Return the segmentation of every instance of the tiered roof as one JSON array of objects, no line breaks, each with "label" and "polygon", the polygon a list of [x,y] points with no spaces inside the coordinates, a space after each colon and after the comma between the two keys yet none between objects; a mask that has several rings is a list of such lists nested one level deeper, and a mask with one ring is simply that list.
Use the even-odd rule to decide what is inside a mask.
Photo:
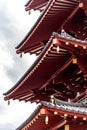
[{"label": "tiered roof", "polygon": [[[40,102],[37,108],[32,115],[28,118],[26,122],[20,126],[17,130],[34,130],[39,128],[41,130],[54,130],[58,129],[59,130],[63,128],[65,124],[70,124],[70,130],[78,129],[82,128],[83,129],[87,127],[87,108],[86,104],[81,104],[81,102],[87,103],[87,45],[87,0],[82,1],[76,0],[30,0],[25,6],[26,11],[33,9],[42,11],[41,15],[34,25],[30,31],[22,41],[16,48],[18,53],[23,53],[21,52],[39,55],[35,62],[28,70],[24,75],[15,85],[12,89],[5,93],[5,100],[15,99],[33,102]],[[49,101],[52,96],[58,99],[52,99],[52,102]],[[77,103],[71,103],[73,102],[79,102]],[[64,101],[71,101],[69,102],[65,102]],[[61,102],[60,100],[65,100]]]},{"label": "tiered roof", "polygon": [[[77,39],[70,36],[65,32],[61,32],[63,33],[61,35],[57,33],[53,33],[48,42],[39,56],[35,62],[31,67],[13,88],[6,93],[5,94],[5,100],[14,99],[24,100],[27,101],[32,101],[30,102],[41,100],[49,100],[49,99],[51,95],[55,95],[56,97],[64,100],[68,100],[68,98],[74,99],[76,97],[77,93],[78,92],[82,93],[83,92],[86,90],[86,79],[85,81],[86,75],[86,69],[83,73],[82,71],[80,68],[85,69],[84,68],[84,65],[82,61],[81,63],[81,59],[84,57],[85,59],[87,55],[87,41],[82,41]],[[78,63],[73,63],[73,60],[78,60]],[[65,96],[64,98],[64,94],[65,93],[66,93]],[[64,93],[63,94],[63,89],[64,91]],[[79,51],[79,55],[78,53]]]},{"label": "tiered roof", "polygon": [[68,124],[70,128],[71,129],[74,125],[74,129],[75,129],[77,125],[77,130],[78,130],[80,124],[80,129],[84,127],[85,129],[87,126],[87,105],[83,104],[67,102],[62,101],[55,99],[55,103],[54,104],[50,102],[40,102],[37,107],[36,109],[28,119],[18,128],[16,129],[19,130],[32,130],[40,128],[38,129],[43,130],[48,130],[46,129],[53,130],[58,129],[60,130],[61,127],[64,127],[64,125]]},{"label": "tiered roof", "polygon": [[[36,55],[40,54],[40,53],[46,44],[49,38],[52,34],[52,32],[58,31],[59,33],[62,27],[63,26],[69,21],[74,14],[76,12],[77,12],[79,4],[78,0],[77,1],[75,0],[70,0],[72,1],[66,0],[63,1],[59,0],[49,0],[49,1],[45,8],[41,14],[39,18],[36,22],[35,24],[23,40],[16,48],[17,49],[17,53],[21,53],[24,52],[24,53],[29,52],[31,54],[35,53]],[[34,2],[36,2],[35,0]]]}]

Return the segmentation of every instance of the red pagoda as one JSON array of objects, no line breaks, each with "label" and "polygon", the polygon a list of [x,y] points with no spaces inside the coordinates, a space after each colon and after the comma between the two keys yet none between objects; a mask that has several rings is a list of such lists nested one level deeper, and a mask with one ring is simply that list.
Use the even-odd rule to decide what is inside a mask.
[{"label": "red pagoda", "polygon": [[44,130],[76,130],[74,129],[81,130],[86,130],[87,126],[87,0],[30,0],[25,6],[25,11],[29,11],[32,9],[42,11],[40,16],[32,28],[22,41],[16,48],[16,52],[21,54],[24,53],[36,54],[38,56],[35,62],[27,71],[23,76],[9,91],[4,94],[5,95],[4,99],[9,101],[11,99],[15,100],[16,98],[20,101],[24,100],[25,102],[29,101],[38,103],[36,110],[32,114],[17,130],[33,130],[37,129]]}]

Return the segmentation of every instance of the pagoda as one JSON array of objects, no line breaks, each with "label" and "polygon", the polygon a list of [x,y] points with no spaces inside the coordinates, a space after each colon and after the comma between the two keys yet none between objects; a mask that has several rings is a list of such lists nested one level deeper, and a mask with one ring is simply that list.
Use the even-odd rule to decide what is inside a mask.
[{"label": "pagoda", "polygon": [[87,0],[29,0],[25,6],[25,10],[30,12],[30,10],[38,10],[42,13],[30,31],[16,48],[17,55],[18,54],[26,53],[35,54],[38,56],[34,63],[27,71],[19,81],[8,91],[3,95],[5,95],[4,99],[9,101],[11,99],[15,100],[16,98],[20,101],[31,102],[35,102],[39,104],[36,109],[33,113],[17,130],[33,130],[37,129],[44,130],[72,130],[76,129],[82,130],[86,130],[87,126]]}]

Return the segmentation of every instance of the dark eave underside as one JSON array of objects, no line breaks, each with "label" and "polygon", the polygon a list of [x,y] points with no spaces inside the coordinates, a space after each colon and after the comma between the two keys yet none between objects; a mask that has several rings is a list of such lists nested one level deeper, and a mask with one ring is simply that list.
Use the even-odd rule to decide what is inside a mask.
[{"label": "dark eave underside", "polygon": [[53,32],[58,30],[59,28],[60,30],[61,25],[64,24],[64,23],[73,12],[78,6],[78,2],[74,0],[69,1],[67,0],[62,1],[60,0],[50,0],[46,8],[41,15],[31,30],[20,44],[16,47],[17,51],[17,53],[26,52],[31,52],[34,46],[35,47],[37,48],[37,45],[42,46],[44,45],[44,43],[42,44],[41,42],[48,40],[50,36],[52,33]]}]

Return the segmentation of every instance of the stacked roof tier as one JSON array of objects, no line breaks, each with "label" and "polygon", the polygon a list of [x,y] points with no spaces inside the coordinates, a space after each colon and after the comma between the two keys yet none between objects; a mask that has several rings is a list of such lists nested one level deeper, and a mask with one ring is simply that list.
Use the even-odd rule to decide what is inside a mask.
[{"label": "stacked roof tier", "polygon": [[87,88],[87,79],[86,81],[87,75],[87,69],[86,71],[87,60],[85,60],[87,56],[87,41],[78,40],[78,39],[72,37],[65,32],[64,31],[60,34],[54,32],[50,38],[46,45],[39,56],[35,62],[24,75],[14,87],[6,93],[5,94],[5,100],[13,99],[17,99],[22,100],[34,102],[35,101],[37,102],[41,100],[48,101],[49,101],[50,97],[50,96],[54,95],[55,97],[59,99],[68,101],[68,99],[73,100],[75,99],[78,93],[79,93],[79,95],[85,92]]},{"label": "stacked roof tier", "polygon": [[34,63],[23,76],[9,91],[5,93],[5,100],[16,99],[27,102],[27,101],[39,103],[35,111],[17,130],[35,130],[39,128],[41,130],[63,130],[65,126],[65,130],[75,130],[75,129],[79,130],[87,128],[87,71],[87,0],[30,0],[25,6],[25,11],[32,10],[32,9],[42,11],[40,16],[32,28],[22,41],[16,48],[18,53],[23,53],[21,52],[39,55]]},{"label": "stacked roof tier", "polygon": [[[70,30],[71,29],[69,25],[71,25],[72,28],[72,25],[67,22],[73,23],[72,22],[71,20],[74,20],[72,19],[74,15],[75,14],[76,14],[76,18],[77,17],[79,17],[79,15],[81,15],[82,21],[84,17],[85,19],[85,15],[83,11],[83,13],[79,14],[80,12],[78,11],[82,10],[82,7],[80,10],[79,5],[79,1],[77,0],[70,0],[72,1],[66,0],[63,1],[59,0],[49,0],[49,1],[46,6],[42,12],[40,16],[32,28],[26,36],[22,41],[16,48],[17,49],[17,53],[20,53],[25,52],[23,53],[29,52],[30,54],[34,54],[33,53],[37,55],[40,54],[40,53],[46,44],[49,38],[52,34],[52,32],[60,32],[60,30],[64,27],[68,32],[72,32],[68,30]],[[32,2],[34,3],[35,2],[36,4],[36,1],[32,1],[30,3],[32,4]],[[75,13],[77,12],[79,12],[77,14]],[[42,2],[44,1],[39,1]],[[85,25],[84,22],[83,24]],[[80,25],[80,22],[79,23]],[[77,30],[77,27],[76,28]]]},{"label": "stacked roof tier", "polygon": [[55,101],[55,103],[54,104],[50,102],[40,102],[37,107],[35,111],[32,114],[21,126],[16,129],[17,130],[33,130],[37,129],[44,130],[64,130],[64,127],[68,127],[67,129],[71,130],[75,130],[75,129],[79,130],[79,129],[81,130],[86,128],[87,126],[87,105],[83,104],[75,103],[69,103],[54,99]]}]

